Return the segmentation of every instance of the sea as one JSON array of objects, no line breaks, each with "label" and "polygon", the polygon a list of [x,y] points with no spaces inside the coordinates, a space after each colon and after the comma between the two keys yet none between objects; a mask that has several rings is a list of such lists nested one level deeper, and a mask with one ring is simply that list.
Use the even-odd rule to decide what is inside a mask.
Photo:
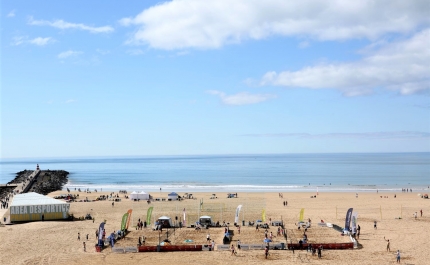
[{"label": "sea", "polygon": [[0,159],[0,183],[4,184],[15,178],[17,172],[24,170],[35,170],[38,163],[41,170],[65,170],[70,172],[69,181],[65,187],[109,191],[121,190],[136,191],[192,192],[324,192],[349,192],[400,191],[407,188],[416,191],[429,190],[430,180],[430,153],[339,153],[335,154],[266,154],[244,155],[207,155],[161,156],[108,157],[40,158]]}]

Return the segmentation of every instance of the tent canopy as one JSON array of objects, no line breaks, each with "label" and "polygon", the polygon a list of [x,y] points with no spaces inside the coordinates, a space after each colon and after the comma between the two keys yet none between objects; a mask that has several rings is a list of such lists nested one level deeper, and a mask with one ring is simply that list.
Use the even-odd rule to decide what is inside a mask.
[{"label": "tent canopy", "polygon": [[139,192],[134,191],[130,194],[129,198],[132,200],[148,200],[149,198],[149,194],[148,194],[144,192],[143,191],[138,193]]},{"label": "tent canopy", "polygon": [[171,218],[167,216],[162,216],[158,218],[159,226],[160,224],[162,228],[169,228],[173,226],[172,223]]},{"label": "tent canopy", "polygon": [[170,193],[168,195],[168,199],[175,200],[177,200],[179,195],[175,192]]}]

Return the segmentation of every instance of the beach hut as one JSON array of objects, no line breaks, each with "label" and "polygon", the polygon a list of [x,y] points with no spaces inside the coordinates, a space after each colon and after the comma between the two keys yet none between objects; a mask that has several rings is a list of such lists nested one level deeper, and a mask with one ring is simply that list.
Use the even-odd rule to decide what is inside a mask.
[{"label": "beach hut", "polygon": [[44,195],[33,192],[28,193],[20,194],[14,196],[9,208],[10,208],[10,222],[34,221],[55,220],[65,219],[69,218],[69,212],[70,204],[62,200],[58,200]]},{"label": "beach hut", "polygon": [[168,200],[178,200],[178,194],[175,192],[171,192],[173,193],[169,193],[168,196]]},{"label": "beach hut", "polygon": [[212,221],[211,216],[200,216],[199,221],[202,226],[213,226],[213,222]]},{"label": "beach hut", "polygon": [[161,225],[162,228],[169,228],[173,227],[172,221],[170,217],[166,216],[162,216],[157,219],[158,225]]}]

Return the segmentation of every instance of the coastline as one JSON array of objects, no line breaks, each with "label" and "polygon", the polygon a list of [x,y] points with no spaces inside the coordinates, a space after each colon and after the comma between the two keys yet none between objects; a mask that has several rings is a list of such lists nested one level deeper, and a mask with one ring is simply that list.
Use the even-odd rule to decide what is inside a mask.
[{"label": "coastline", "polygon": [[75,188],[95,190],[115,191],[120,190],[140,191],[151,192],[157,192],[160,188],[164,191],[177,192],[247,192],[300,192],[298,193],[307,192],[312,193],[323,192],[334,193],[349,192],[356,192],[375,193],[378,191],[394,193],[400,193],[405,188],[411,189],[414,192],[430,192],[430,188],[426,184],[410,186],[412,185],[405,185],[404,188],[396,186],[382,185],[348,185],[344,186],[338,185],[299,186],[277,185],[212,185],[208,184],[194,185],[168,185],[161,183],[158,185],[115,185],[91,184],[74,184],[69,181],[69,182],[63,186],[72,190]]}]

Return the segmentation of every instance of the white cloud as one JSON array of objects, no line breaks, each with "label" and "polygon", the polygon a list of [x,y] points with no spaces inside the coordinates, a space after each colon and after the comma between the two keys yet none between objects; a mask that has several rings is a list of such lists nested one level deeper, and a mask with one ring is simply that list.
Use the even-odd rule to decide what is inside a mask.
[{"label": "white cloud", "polygon": [[363,95],[372,93],[377,89],[385,89],[399,92],[400,94],[405,95],[428,91],[430,90],[430,47],[429,43],[430,37],[430,28],[417,33],[409,39],[399,41],[392,43],[377,45],[378,50],[370,51],[366,50],[364,58],[356,62],[344,63],[329,63],[307,67],[297,71],[269,72],[264,75],[261,82],[262,85],[273,85],[297,88],[324,89],[324,88],[341,90],[345,96],[352,96]]},{"label": "white cloud", "polygon": [[35,39],[30,39],[26,36],[18,36],[13,38],[12,45],[18,46],[19,45],[27,44],[31,44],[39,46],[44,46],[51,43],[55,42],[55,40],[53,38],[49,37],[44,37],[46,38],[41,37],[33,38]]},{"label": "white cloud", "polygon": [[28,37],[22,36],[17,36],[12,38],[12,42],[11,44],[16,46],[21,45],[27,42],[28,41]]},{"label": "white cloud", "polygon": [[57,55],[58,58],[60,59],[64,59],[69,57],[73,57],[81,54],[84,52],[78,51],[69,50],[64,52],[63,52]]},{"label": "white cloud", "polygon": [[41,38],[43,37],[38,37],[36,38],[29,41],[29,42],[36,45],[41,46],[47,45],[49,43],[53,42],[53,39],[51,37]]},{"label": "white cloud", "polygon": [[217,48],[230,43],[238,43],[247,39],[261,39],[276,35],[287,36],[306,36],[319,40],[339,40],[364,38],[375,39],[387,33],[408,33],[420,26],[428,24],[430,21],[428,0],[405,1],[401,0],[369,0],[365,1],[311,0],[268,0],[264,1],[256,0],[216,0],[212,1],[190,0],[175,0],[162,3],[144,10],[136,16],[120,19],[119,24],[126,26],[134,25],[139,28],[128,42],[148,45],[154,48],[171,50],[189,48]]},{"label": "white cloud", "polygon": [[144,54],[144,51],[140,49],[130,49],[132,50],[127,50],[126,52],[127,54],[135,56],[142,55]]},{"label": "white cloud", "polygon": [[72,99],[67,100],[65,103],[68,104],[76,102],[76,100]]},{"label": "white cloud", "polygon": [[241,136],[258,137],[291,137],[295,138],[318,139],[329,139],[327,138],[340,139],[342,138],[347,139],[366,139],[370,140],[375,139],[382,140],[395,139],[399,140],[408,139],[430,139],[430,132],[406,131],[394,131],[392,132],[374,132],[352,133],[327,133],[321,134],[299,133],[288,133],[266,134],[245,134]]},{"label": "white cloud", "polygon": [[96,52],[102,55],[106,55],[111,53],[110,52],[109,50],[97,49],[96,48]]},{"label": "white cloud", "polygon": [[207,93],[218,96],[221,100],[223,104],[230,105],[243,105],[254,104],[266,101],[277,97],[276,95],[268,94],[251,94],[247,92],[242,92],[237,94],[231,95],[227,95],[223,92],[215,90],[208,90]]},{"label": "white cloud", "polygon": [[15,10],[10,11],[7,15],[7,17],[12,18],[10,17],[15,17],[16,13],[15,15]]},{"label": "white cloud", "polygon": [[45,21],[47,20],[35,20],[31,17],[29,20],[29,24],[31,25],[46,26],[50,26],[55,28],[64,29],[77,29],[91,32],[92,33],[108,33],[114,31],[114,28],[110,26],[94,27],[79,23],[80,24],[67,22],[63,20]]},{"label": "white cloud", "polygon": [[307,41],[303,41],[299,43],[298,47],[302,49],[306,48],[310,46],[310,43]]}]

